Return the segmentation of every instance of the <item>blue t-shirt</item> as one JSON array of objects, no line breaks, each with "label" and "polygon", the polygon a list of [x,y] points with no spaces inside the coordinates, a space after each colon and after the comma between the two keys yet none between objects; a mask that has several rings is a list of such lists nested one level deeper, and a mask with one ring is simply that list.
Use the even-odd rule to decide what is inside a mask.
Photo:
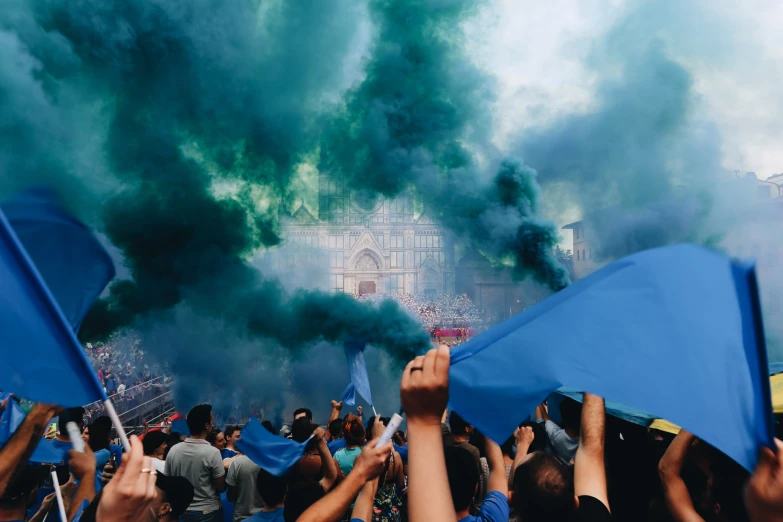
[{"label": "blue t-shirt", "polygon": [[221,451],[221,459],[231,458],[237,455],[238,454],[236,451],[226,448],[222,450]]},{"label": "blue t-shirt", "polygon": [[115,456],[117,466],[119,467],[122,462],[122,455],[124,449],[122,445],[110,444],[109,448],[110,454]]},{"label": "blue t-shirt", "polygon": [[399,446],[396,444],[393,445],[395,451],[399,454],[403,463],[403,464],[407,464],[408,460],[408,447],[406,446]]},{"label": "blue t-shirt", "polygon": [[102,474],[104,467],[108,462],[110,458],[110,454],[109,450],[105,449],[101,449],[95,452],[96,463],[95,486],[96,494],[100,492],[102,488],[101,480]]},{"label": "blue t-shirt", "polygon": [[334,456],[337,451],[346,447],[346,443],[345,439],[338,439],[327,443],[327,446],[332,456]]},{"label": "blue t-shirt", "polygon": [[246,520],[245,522],[258,522],[262,521],[267,522],[284,522],[284,507],[280,507],[272,511],[261,511]]},{"label": "blue t-shirt", "polygon": [[460,520],[459,522],[508,522],[510,511],[507,497],[496,490],[489,492],[486,496],[478,515],[474,516],[470,515]]}]

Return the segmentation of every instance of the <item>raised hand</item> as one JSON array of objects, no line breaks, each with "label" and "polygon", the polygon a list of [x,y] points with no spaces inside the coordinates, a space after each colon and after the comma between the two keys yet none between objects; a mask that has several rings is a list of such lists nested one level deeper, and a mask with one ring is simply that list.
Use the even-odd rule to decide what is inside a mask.
[{"label": "raised hand", "polygon": [[424,356],[418,356],[407,365],[403,375],[400,392],[402,405],[408,419],[408,424],[417,423],[440,426],[442,415],[448,401],[448,392],[450,357],[450,353],[447,345],[442,345],[437,349],[432,349]]},{"label": "raised hand", "polygon": [[357,473],[363,478],[364,482],[374,479],[381,475],[385,469],[386,462],[391,454],[392,448],[391,442],[379,448],[377,446],[377,438],[367,444],[356,458],[351,473]]},{"label": "raised hand", "polygon": [[745,491],[745,503],[750,519],[754,522],[774,522],[783,521],[783,441],[775,439],[777,454],[767,447],[762,450],[756,469],[748,482]]}]

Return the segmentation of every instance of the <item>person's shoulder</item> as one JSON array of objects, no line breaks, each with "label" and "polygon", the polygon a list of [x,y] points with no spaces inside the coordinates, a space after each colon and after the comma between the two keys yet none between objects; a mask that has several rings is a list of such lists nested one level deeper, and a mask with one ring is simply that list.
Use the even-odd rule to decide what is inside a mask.
[{"label": "person's shoulder", "polygon": [[495,522],[507,521],[510,514],[510,510],[507,496],[497,490],[493,490],[487,493],[480,510],[481,519],[483,520]]},{"label": "person's shoulder", "polygon": [[579,505],[575,515],[574,522],[611,522],[612,518],[611,514],[603,502],[589,495],[583,495],[578,497]]}]

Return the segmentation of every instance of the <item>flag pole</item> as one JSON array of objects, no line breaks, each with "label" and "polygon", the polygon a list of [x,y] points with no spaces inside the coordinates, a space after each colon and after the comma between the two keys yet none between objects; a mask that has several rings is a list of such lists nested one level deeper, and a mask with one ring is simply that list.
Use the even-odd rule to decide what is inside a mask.
[{"label": "flag pole", "polygon": [[377,413],[374,407],[375,406],[371,404],[371,407],[373,411],[373,414],[376,418],[378,414]]},{"label": "flag pole", "polygon": [[63,501],[62,494],[56,470],[52,470],[51,473],[52,480],[55,492],[60,515],[61,521],[67,522],[67,517]]},{"label": "flag pole", "polygon": [[130,454],[131,450],[131,446],[126,433],[110,399],[106,398],[103,402],[107,414],[111,420],[114,427],[126,453]]}]

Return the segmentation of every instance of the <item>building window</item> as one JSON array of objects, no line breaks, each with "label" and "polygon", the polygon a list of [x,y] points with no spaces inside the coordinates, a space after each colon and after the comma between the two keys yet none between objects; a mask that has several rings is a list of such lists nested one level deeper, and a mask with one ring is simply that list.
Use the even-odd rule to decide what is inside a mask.
[{"label": "building window", "polygon": [[581,260],[580,259],[580,254],[579,250],[576,251],[577,257],[577,261]]},{"label": "building window", "polygon": [[404,267],[404,252],[400,251],[394,251],[390,253],[391,268],[400,268]]},{"label": "building window", "polygon": [[333,214],[344,214],[344,206],[343,199],[331,199],[329,205],[329,212]]},{"label": "building window", "polygon": [[358,238],[354,235],[350,235],[352,236],[349,236],[349,248],[353,248],[357,239]]},{"label": "building window", "polygon": [[585,249],[582,249],[582,259],[585,260],[586,260],[585,253]]},{"label": "building window", "polygon": [[384,245],[384,238],[383,234],[377,234],[376,233],[375,238],[381,248],[385,248]]},{"label": "building window", "polygon": [[574,229],[575,239],[579,239],[580,237],[580,232],[578,227],[575,227]]},{"label": "building window", "polygon": [[414,248],[439,248],[443,246],[443,242],[440,235],[416,235],[414,239]]},{"label": "building window", "polygon": [[589,259],[592,259],[592,251],[591,247],[588,251],[589,257]]},{"label": "building window", "polygon": [[404,248],[404,236],[400,234],[392,234],[390,237],[389,248]]},{"label": "building window", "polygon": [[404,294],[404,276],[401,274],[394,274],[390,276],[390,293],[395,294]]},{"label": "building window", "polygon": [[408,207],[408,199],[404,197],[399,197],[389,201],[389,214],[400,214],[407,213]]},{"label": "building window", "polygon": [[344,277],[341,273],[337,275],[329,275],[330,283],[330,289],[336,291],[342,292],[344,288]]},{"label": "building window", "polygon": [[344,256],[342,251],[338,251],[329,253],[330,259],[330,268],[344,268]]},{"label": "building window", "polygon": [[329,235],[329,249],[344,249],[344,237],[341,235]]}]

